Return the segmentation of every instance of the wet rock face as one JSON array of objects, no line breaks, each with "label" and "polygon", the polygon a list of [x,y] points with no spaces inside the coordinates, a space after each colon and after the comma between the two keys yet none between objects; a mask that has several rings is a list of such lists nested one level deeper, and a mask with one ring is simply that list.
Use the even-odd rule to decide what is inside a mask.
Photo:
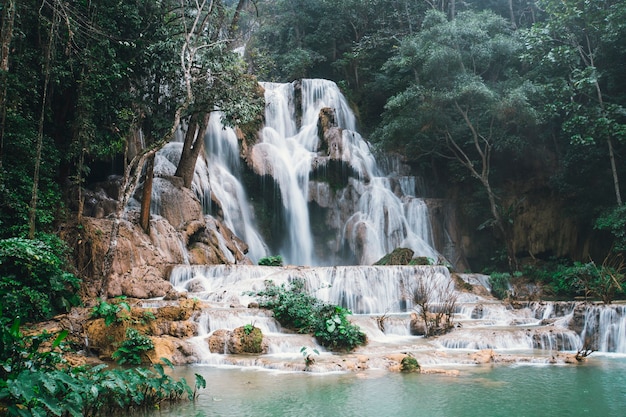
[{"label": "wet rock face", "polygon": [[120,189],[122,178],[118,176],[111,176],[106,181],[94,184],[90,189],[83,190],[84,196],[83,216],[98,218],[104,218],[116,211],[118,198],[120,193]]},{"label": "wet rock face", "polygon": [[182,178],[173,177],[154,178],[154,188],[160,190],[160,206],[159,204],[160,215],[166,219],[175,229],[180,230],[189,223],[195,220],[202,219],[203,216],[201,203],[190,189],[183,187]]},{"label": "wet rock face", "polygon": [[583,303],[577,305],[574,309],[573,315],[568,324],[568,328],[573,331],[580,335],[585,327],[586,315],[587,315],[588,305]]}]

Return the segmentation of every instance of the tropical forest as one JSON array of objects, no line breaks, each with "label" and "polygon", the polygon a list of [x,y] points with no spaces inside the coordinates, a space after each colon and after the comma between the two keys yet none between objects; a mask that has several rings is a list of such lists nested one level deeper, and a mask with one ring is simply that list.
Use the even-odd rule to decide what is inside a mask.
[{"label": "tropical forest", "polygon": [[334,415],[419,416],[623,416],[626,395],[626,165],[626,0],[1,0],[0,11],[0,416],[192,416],[203,415],[290,416]]}]

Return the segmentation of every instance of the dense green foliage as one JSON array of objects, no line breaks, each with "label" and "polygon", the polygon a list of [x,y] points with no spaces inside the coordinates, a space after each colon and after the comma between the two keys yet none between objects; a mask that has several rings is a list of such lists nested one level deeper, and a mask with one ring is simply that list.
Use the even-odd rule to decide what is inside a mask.
[{"label": "dense green foliage", "polygon": [[[29,209],[36,206],[36,230],[50,231],[81,204],[80,186],[103,180],[112,174],[122,175],[127,164],[134,155],[170,140],[176,120],[188,121],[192,116],[221,109],[228,124],[246,124],[256,119],[262,107],[256,79],[248,74],[246,65],[233,49],[238,17],[233,3],[209,2],[202,7],[192,2],[138,0],[130,3],[106,0],[93,4],[89,2],[41,2],[12,0],[2,7],[2,60],[8,66],[0,71],[0,238],[22,235],[29,231]],[[195,17],[202,18],[194,26]]]},{"label": "dense green foliage", "polygon": [[150,338],[142,334],[134,328],[130,327],[126,329],[125,338],[121,343],[117,349],[112,355],[112,359],[116,361],[120,366],[125,364],[134,366],[141,365],[143,361],[143,356],[146,352],[154,349],[154,345]]},{"label": "dense green foliage", "polygon": [[3,316],[9,318],[21,317],[24,321],[34,321],[49,318],[58,313],[67,311],[72,306],[78,305],[80,301],[76,293],[80,281],[76,276],[66,270],[67,266],[65,247],[61,242],[54,238],[48,239],[48,243],[41,240],[31,240],[19,238],[0,239],[0,303]]},{"label": "dense green foliage", "polygon": [[258,264],[258,265],[265,266],[283,266],[283,260],[282,256],[278,255],[274,256],[269,256],[259,259]]},{"label": "dense green foliage", "polygon": [[509,273],[503,273],[493,272],[489,277],[489,284],[491,288],[491,294],[497,298],[503,300],[509,298],[511,294],[510,284],[511,274]]},{"label": "dense green foliage", "polygon": [[[196,393],[184,379],[176,380],[166,374],[162,365],[155,365],[153,369],[132,368],[128,369],[110,369],[103,365],[92,367],[70,367],[61,356],[66,331],[55,336],[46,333],[33,336],[25,336],[20,330],[19,320],[9,321],[2,318],[0,328],[0,414],[12,416],[98,416],[127,415],[131,411],[148,410],[165,402],[172,402],[195,398]],[[204,388],[207,384],[201,376],[196,375],[195,389]]]},{"label": "dense green foliage", "polygon": [[294,280],[288,287],[284,284],[279,286],[270,281],[266,281],[266,289],[253,294],[260,298],[260,305],[265,308],[272,309],[275,318],[284,326],[302,333],[313,333],[320,344],[333,350],[351,350],[366,343],[366,337],[359,327],[351,323],[346,317],[352,313],[345,308],[328,304],[310,295],[305,290],[303,280]]},{"label": "dense green foliage", "polygon": [[110,303],[101,299],[98,299],[98,303],[93,307],[90,314],[91,318],[103,318],[106,326],[110,325],[117,322],[121,322],[130,319],[130,305],[125,301],[125,297],[118,297]]},{"label": "dense green foliage", "polygon": [[622,205],[606,210],[600,215],[596,221],[595,227],[600,230],[607,230],[614,236],[614,243],[613,250],[617,252],[626,252],[626,205]]},{"label": "dense green foliage", "polygon": [[602,265],[598,265],[593,262],[572,262],[555,262],[541,268],[528,268],[524,271],[524,275],[543,285],[547,293],[557,298],[568,299],[576,297],[583,297],[587,299],[599,300],[606,304],[610,304],[616,297],[623,297],[626,293],[626,268],[620,254],[608,257]]}]

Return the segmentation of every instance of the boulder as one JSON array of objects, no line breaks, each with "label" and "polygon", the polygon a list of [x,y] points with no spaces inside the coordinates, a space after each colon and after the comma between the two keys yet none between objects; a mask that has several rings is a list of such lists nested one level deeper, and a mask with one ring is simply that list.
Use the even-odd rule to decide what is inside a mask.
[{"label": "boulder", "polygon": [[214,331],[208,339],[207,337],[207,342],[209,346],[209,350],[213,353],[217,353],[224,354],[229,353],[227,344],[230,336],[230,331],[223,329],[219,329]]},{"label": "boulder", "polygon": [[268,345],[264,338],[261,330],[256,327],[247,325],[239,327],[231,331],[224,329],[216,330],[207,340],[211,353],[240,354],[252,354],[267,353]]},{"label": "boulder", "polygon": [[411,313],[410,327],[410,331],[411,335],[418,336],[425,336],[427,331],[426,325],[425,324],[421,317],[420,317],[415,313]]},{"label": "boulder", "polygon": [[408,248],[396,248],[390,253],[386,255],[373,265],[408,265],[411,261],[414,255],[414,251]]},{"label": "boulder", "polygon": [[495,362],[496,356],[495,352],[491,349],[484,349],[470,355],[471,360],[476,364],[485,364]]},{"label": "boulder", "polygon": [[175,365],[182,365],[196,362],[198,360],[194,355],[192,346],[187,342],[172,336],[166,336],[156,337],[154,336],[150,338],[155,348],[147,352],[146,356],[150,363],[155,364],[157,363],[162,364],[164,358],[168,360]]},{"label": "boulder", "polygon": [[203,218],[202,206],[195,194],[190,189],[183,187],[182,179],[178,177],[164,177],[166,178],[155,177],[153,187],[160,190],[160,215],[164,218],[176,229],[183,229],[187,223]]}]

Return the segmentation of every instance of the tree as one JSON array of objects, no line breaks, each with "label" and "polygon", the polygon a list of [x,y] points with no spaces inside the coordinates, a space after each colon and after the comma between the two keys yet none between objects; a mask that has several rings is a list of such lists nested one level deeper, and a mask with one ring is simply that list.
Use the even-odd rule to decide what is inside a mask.
[{"label": "tree", "polygon": [[178,19],[183,31],[183,37],[180,49],[180,66],[184,87],[184,108],[189,110],[188,124],[181,156],[175,175],[182,178],[185,187],[191,187],[196,161],[203,147],[205,133],[208,126],[210,112],[217,110],[223,111],[225,123],[232,125],[244,124],[254,119],[261,111],[261,100],[257,93],[256,80],[246,76],[243,62],[230,48],[232,41],[230,30],[236,27],[238,19],[246,1],[240,0],[231,21],[225,20],[223,7],[219,1],[201,2],[189,2],[186,9],[180,9]]},{"label": "tree", "polygon": [[[524,56],[531,65],[552,69],[555,73],[547,80],[558,89],[566,89],[567,102],[562,100],[563,132],[574,143],[592,146],[604,142],[607,148],[615,200],[618,206],[622,205],[620,186],[618,157],[615,152],[615,141],[623,143],[626,139],[626,112],[614,94],[607,94],[607,90],[622,76],[615,73],[613,66],[624,59],[624,47],[618,46],[626,33],[624,0],[593,2],[580,0],[564,2],[553,0],[544,0],[537,3],[546,15],[545,20],[533,26],[525,35],[526,52]],[[546,75],[546,69],[541,75]]]},{"label": "tree", "polygon": [[452,317],[455,312],[458,297],[452,280],[447,280],[445,284],[440,286],[433,270],[429,270],[429,273],[419,275],[416,280],[416,284],[412,295],[415,308],[424,324],[424,333],[425,337],[433,336],[447,332],[453,327]]},{"label": "tree", "polygon": [[[255,119],[262,110],[262,98],[258,93],[258,85],[255,79],[245,74],[243,62],[238,55],[229,49],[230,41],[225,30],[236,26],[242,6],[237,8],[231,21],[227,22],[224,6],[218,1],[184,1],[170,10],[165,21],[170,34],[175,33],[173,40],[167,38],[155,43],[154,48],[170,52],[172,47],[177,52],[166,58],[176,57],[177,65],[170,62],[164,65],[173,71],[163,74],[163,85],[157,86],[158,91],[169,91],[167,99],[176,103],[171,122],[162,137],[152,140],[149,146],[139,150],[126,166],[109,247],[104,259],[104,276],[100,296],[106,296],[108,277],[116,250],[119,223],[126,205],[137,186],[144,166],[164,144],[171,140],[183,120],[187,120],[185,140],[175,175],[181,177],[186,188],[191,186],[197,158],[203,148],[204,138],[211,111],[221,110],[223,122],[232,125],[242,125]],[[148,226],[147,211],[148,203],[143,201],[144,210],[140,224]],[[162,98],[157,92],[157,102],[151,105],[157,107]],[[150,179],[144,176],[144,186],[150,183]],[[148,199],[149,193],[145,192],[143,197]],[[246,0],[240,0],[239,6]]]},{"label": "tree", "polygon": [[511,230],[512,217],[505,215],[510,212],[503,204],[502,197],[492,184],[492,161],[496,152],[519,152],[525,145],[523,138],[526,130],[536,123],[536,115],[529,99],[534,87],[519,76],[517,56],[521,46],[506,21],[490,12],[458,12],[456,19],[448,21],[443,13],[431,10],[426,16],[420,32],[403,40],[397,54],[386,63],[387,72],[394,75],[400,91],[388,100],[378,136],[387,147],[397,149],[413,158],[443,158],[460,165],[481,184],[488,200],[491,219],[483,224],[493,226],[505,244],[510,268],[517,269],[516,253]]},{"label": "tree", "polygon": [[10,47],[13,34],[13,29],[16,9],[15,0],[7,0],[2,9],[0,37],[0,121],[1,125],[0,132],[0,171],[2,168],[4,142],[4,134],[6,119],[6,105],[7,83],[7,74],[9,70],[9,65]]}]

